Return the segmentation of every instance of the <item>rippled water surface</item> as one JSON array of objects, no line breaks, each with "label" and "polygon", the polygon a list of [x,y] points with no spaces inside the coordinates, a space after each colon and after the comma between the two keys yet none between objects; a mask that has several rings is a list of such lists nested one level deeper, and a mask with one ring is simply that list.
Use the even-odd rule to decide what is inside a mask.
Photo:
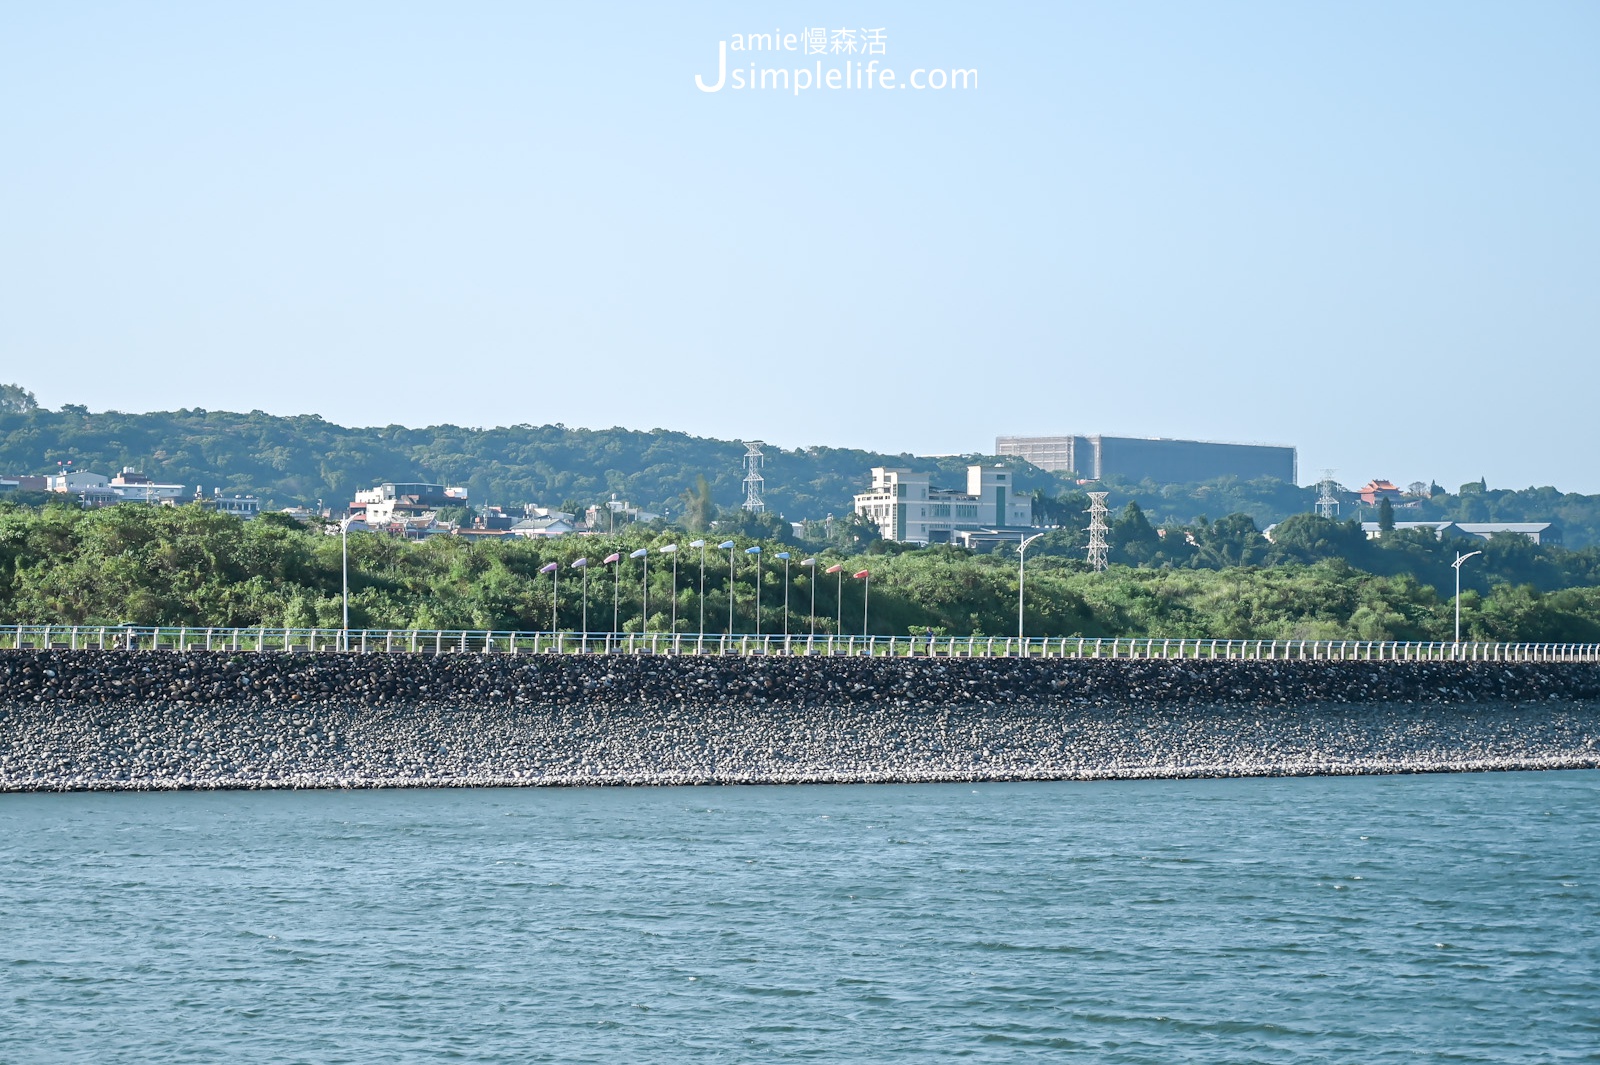
[{"label": "rippled water surface", "polygon": [[1600,772],[1450,776],[937,786],[52,795],[0,797],[0,1061],[829,1061],[1014,1060],[1075,1050],[1098,1062],[1600,1060]]}]

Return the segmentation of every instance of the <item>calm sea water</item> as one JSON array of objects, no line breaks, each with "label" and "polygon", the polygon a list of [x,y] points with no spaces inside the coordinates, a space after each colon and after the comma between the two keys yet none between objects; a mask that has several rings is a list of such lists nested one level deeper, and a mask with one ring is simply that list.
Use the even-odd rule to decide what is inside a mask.
[{"label": "calm sea water", "polygon": [[0,1059],[7,1062],[736,1061],[1008,1061],[1075,1051],[1093,1061],[1600,1061],[1600,772],[1450,776],[1018,785],[0,796]]}]

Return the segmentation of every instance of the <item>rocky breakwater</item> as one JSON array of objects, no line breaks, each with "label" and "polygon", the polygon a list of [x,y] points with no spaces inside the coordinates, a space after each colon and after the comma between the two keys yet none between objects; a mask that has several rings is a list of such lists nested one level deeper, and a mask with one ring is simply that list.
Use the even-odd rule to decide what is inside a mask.
[{"label": "rocky breakwater", "polygon": [[631,784],[1059,779],[1350,773],[1600,766],[1600,666],[1463,663],[1272,662],[578,656],[285,654],[0,651],[0,790]]}]

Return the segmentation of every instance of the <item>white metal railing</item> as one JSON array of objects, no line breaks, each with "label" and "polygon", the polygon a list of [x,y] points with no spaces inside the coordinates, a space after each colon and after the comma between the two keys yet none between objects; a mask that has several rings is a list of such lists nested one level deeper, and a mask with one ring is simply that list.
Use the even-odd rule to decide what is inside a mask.
[{"label": "white metal railing", "polygon": [[984,636],[953,637],[748,634],[535,632],[419,629],[400,630],[0,625],[0,649],[65,649],[263,652],[570,654],[840,655],[889,657],[1052,658],[1384,661],[1600,662],[1600,643],[1405,642],[1383,641],[1037,637],[1021,641],[1014,637]]}]

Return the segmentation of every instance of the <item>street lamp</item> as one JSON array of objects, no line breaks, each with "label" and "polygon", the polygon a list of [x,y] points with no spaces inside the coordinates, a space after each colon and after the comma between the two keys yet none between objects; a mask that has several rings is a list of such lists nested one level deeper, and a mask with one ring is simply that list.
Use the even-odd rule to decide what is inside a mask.
[{"label": "street lamp", "polygon": [[603,559],[603,564],[611,564],[614,568],[613,626],[607,640],[607,649],[610,650],[611,640],[618,633],[619,615],[620,568],[621,556],[620,552],[614,552]]},{"label": "street lamp", "polygon": [[837,574],[836,601],[836,634],[842,636],[842,572],[844,568],[843,563],[838,563],[826,568],[825,573]]},{"label": "street lamp", "polygon": [[588,563],[586,557],[578,559],[572,563],[570,568],[582,570],[582,628],[583,650],[587,651],[588,636],[589,634],[587,618],[587,573]]},{"label": "street lamp", "polygon": [[734,630],[734,554],[735,546],[734,541],[730,540],[718,544],[719,549],[729,550],[730,574],[728,586],[729,611],[728,632],[731,637]]},{"label": "street lamp", "polygon": [[1460,644],[1460,577],[1462,564],[1469,558],[1483,553],[1480,549],[1464,555],[1458,551],[1456,559],[1452,565],[1455,570],[1455,643]]},{"label": "street lamp", "polygon": [[1025,640],[1024,625],[1024,602],[1023,598],[1025,573],[1025,551],[1030,544],[1045,534],[1039,533],[1023,539],[1019,545],[1019,589],[1018,612],[1018,629],[1019,643]]},{"label": "street lamp", "polygon": [[691,542],[689,546],[699,548],[701,552],[700,567],[699,596],[699,631],[697,647],[698,654],[699,643],[703,643],[705,631],[705,560],[706,542],[703,538]]},{"label": "street lamp", "polygon": [[340,640],[342,650],[348,651],[349,613],[348,536],[349,524],[356,519],[353,515],[341,520],[342,594],[342,624]]},{"label": "street lamp", "polygon": [[677,563],[676,554],[679,546],[675,543],[658,548],[658,552],[672,555],[673,564],[672,581],[671,632],[676,633],[676,593]]},{"label": "street lamp", "polygon": [[755,617],[755,635],[759,638],[761,630],[760,605],[761,579],[761,548],[758,544],[746,549],[746,554],[755,556],[757,570],[756,574],[754,603]]},{"label": "street lamp", "polygon": [[867,638],[868,626],[868,608],[870,596],[870,572],[865,569],[853,574],[854,579],[864,579],[863,622],[863,639]]},{"label": "street lamp", "polygon": [[554,635],[557,630],[557,610],[558,598],[559,564],[553,561],[540,568],[539,573],[549,573],[552,577],[552,604],[550,633]]},{"label": "street lamp", "polygon": [[775,557],[784,560],[784,636],[786,643],[789,636],[789,564],[791,556],[790,552],[780,552]]},{"label": "street lamp", "polygon": [[642,559],[642,600],[641,633],[647,631],[648,627],[648,548],[641,548],[631,553],[629,557]]},{"label": "street lamp", "polygon": [[816,557],[801,560],[800,565],[804,567],[809,567],[812,571],[809,580],[810,585],[811,601],[809,620],[809,635],[815,636],[815,600],[816,586],[815,575]]}]

